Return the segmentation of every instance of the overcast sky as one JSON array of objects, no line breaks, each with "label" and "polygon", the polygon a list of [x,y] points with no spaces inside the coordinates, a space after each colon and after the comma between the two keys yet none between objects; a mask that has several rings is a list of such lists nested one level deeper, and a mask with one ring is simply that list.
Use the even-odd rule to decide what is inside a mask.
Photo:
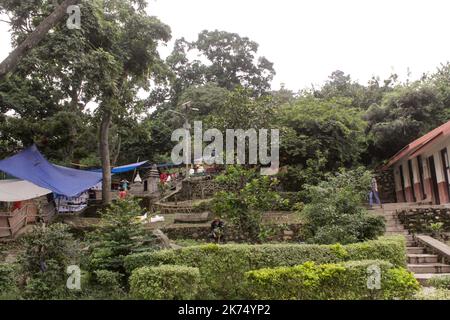
[{"label": "overcast sky", "polygon": [[[350,74],[354,79],[364,83],[374,74],[385,78],[394,71],[404,79],[409,68],[413,79],[418,78],[424,72],[433,72],[439,64],[450,60],[450,1],[442,0],[308,0],[149,0],[149,14],[157,16],[172,29],[173,39],[184,37],[193,41],[202,29],[216,29],[239,33],[259,43],[259,53],[273,62],[277,74],[273,82],[273,88],[278,89],[281,83],[285,83],[287,88],[295,90],[323,83],[331,72],[338,69]],[[0,59],[4,58],[10,49],[6,23],[0,23]],[[169,48],[160,50],[164,56]]]}]

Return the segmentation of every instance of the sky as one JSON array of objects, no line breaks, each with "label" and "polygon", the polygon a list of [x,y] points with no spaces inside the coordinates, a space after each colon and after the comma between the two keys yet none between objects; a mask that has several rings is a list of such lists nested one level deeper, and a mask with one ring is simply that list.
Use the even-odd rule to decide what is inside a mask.
[{"label": "sky", "polygon": [[[278,89],[282,83],[289,89],[296,91],[313,85],[320,86],[334,70],[341,70],[351,75],[354,80],[365,83],[374,75],[385,79],[393,72],[398,73],[404,81],[409,73],[411,79],[417,79],[425,72],[434,72],[439,65],[450,60],[450,18],[450,1],[439,0],[277,0],[149,0],[148,13],[156,16],[171,27],[173,39],[184,37],[189,40],[195,40],[199,32],[205,29],[212,30],[217,29],[237,33],[259,43],[258,53],[273,62],[277,73],[272,84],[273,89]],[[0,22],[0,59],[4,58],[11,49],[9,42],[8,25]],[[166,56],[171,50],[172,41],[167,47],[160,50],[162,56]]]}]

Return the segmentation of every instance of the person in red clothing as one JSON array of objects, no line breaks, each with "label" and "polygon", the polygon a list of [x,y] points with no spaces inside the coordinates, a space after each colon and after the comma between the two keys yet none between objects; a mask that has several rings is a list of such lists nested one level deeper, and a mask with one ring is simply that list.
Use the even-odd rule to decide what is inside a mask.
[{"label": "person in red clothing", "polygon": [[22,207],[22,203],[21,201],[17,201],[13,203],[12,210],[13,211],[17,209],[21,209]]}]

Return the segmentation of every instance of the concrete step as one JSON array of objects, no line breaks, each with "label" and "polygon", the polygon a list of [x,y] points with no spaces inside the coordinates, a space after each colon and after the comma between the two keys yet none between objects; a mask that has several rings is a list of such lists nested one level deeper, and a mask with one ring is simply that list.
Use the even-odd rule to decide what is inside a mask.
[{"label": "concrete step", "polygon": [[402,232],[406,230],[402,227],[404,226],[400,226],[400,225],[398,226],[386,226],[386,230],[387,232],[394,231],[398,231]]},{"label": "concrete step", "polygon": [[414,240],[406,240],[406,246],[408,247],[412,247],[417,246],[417,242]]},{"label": "concrete step", "polygon": [[450,265],[445,264],[441,263],[428,263],[426,264],[408,264],[407,266],[410,271],[416,273],[450,273]]},{"label": "concrete step", "polygon": [[438,261],[438,257],[437,255],[429,254],[412,254],[408,253],[407,256],[408,259],[408,263],[413,264],[433,263],[437,263]]},{"label": "concrete step", "polygon": [[385,234],[386,236],[401,235],[405,236],[408,235],[408,232],[405,230],[401,231],[386,231]]},{"label": "concrete step", "polygon": [[424,254],[425,252],[425,248],[423,247],[407,246],[406,249],[408,254]]},{"label": "concrete step", "polygon": [[428,286],[428,280],[433,277],[446,276],[450,276],[450,273],[442,273],[438,274],[432,273],[415,273],[414,276],[419,282],[422,286]]}]

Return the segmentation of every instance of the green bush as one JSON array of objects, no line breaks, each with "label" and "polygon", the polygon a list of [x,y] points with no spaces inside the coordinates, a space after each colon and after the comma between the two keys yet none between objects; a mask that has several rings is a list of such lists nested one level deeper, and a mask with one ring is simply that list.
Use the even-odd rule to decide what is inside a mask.
[{"label": "green bush", "polygon": [[435,276],[428,280],[428,285],[440,289],[449,289],[450,291],[450,276],[446,275],[447,276]]},{"label": "green bush", "polygon": [[326,179],[317,185],[311,186],[307,186],[306,191],[310,200],[305,206],[301,212],[304,221],[312,236],[306,242],[321,244],[341,243],[343,244],[374,239],[384,233],[385,227],[385,223],[383,217],[371,215],[361,205],[366,199],[370,185],[371,177],[371,173],[362,167],[352,170],[341,170],[334,175],[328,175]]},{"label": "green bush", "polygon": [[446,289],[435,289],[437,290],[429,291],[422,291],[415,295],[415,299],[418,300],[450,300],[450,290]]},{"label": "green bush", "polygon": [[0,297],[5,297],[11,295],[16,288],[15,275],[16,277],[16,269],[14,265],[7,263],[0,263]]},{"label": "green bush", "polygon": [[[396,268],[390,263],[378,260],[364,261],[356,261],[334,264],[316,264],[312,262],[307,262],[301,265],[290,267],[284,267],[272,269],[268,268],[250,271],[245,274],[247,291],[250,298],[258,299],[307,300],[334,300],[389,299],[410,299],[419,290],[420,286],[412,274],[404,268]],[[374,272],[370,271],[373,266],[380,269],[379,285]]]},{"label": "green bush", "polygon": [[246,290],[240,285],[243,281],[245,272],[262,268],[298,265],[310,261],[318,263],[334,263],[352,260],[386,260],[397,266],[405,266],[405,251],[404,240],[399,237],[392,237],[344,246],[340,245],[273,244],[255,245],[242,244],[216,245],[212,244],[187,247],[175,250],[166,250],[129,255],[124,260],[125,266],[128,272],[143,266],[156,266],[166,264],[191,266],[199,268],[202,279],[199,295],[203,298],[217,298],[228,299],[243,298]]},{"label": "green bush", "polygon": [[154,300],[181,300],[194,299],[197,293],[200,280],[200,276],[199,269],[185,266],[162,265],[157,267],[143,267],[134,270],[130,278],[130,292],[132,296],[137,299]]}]

